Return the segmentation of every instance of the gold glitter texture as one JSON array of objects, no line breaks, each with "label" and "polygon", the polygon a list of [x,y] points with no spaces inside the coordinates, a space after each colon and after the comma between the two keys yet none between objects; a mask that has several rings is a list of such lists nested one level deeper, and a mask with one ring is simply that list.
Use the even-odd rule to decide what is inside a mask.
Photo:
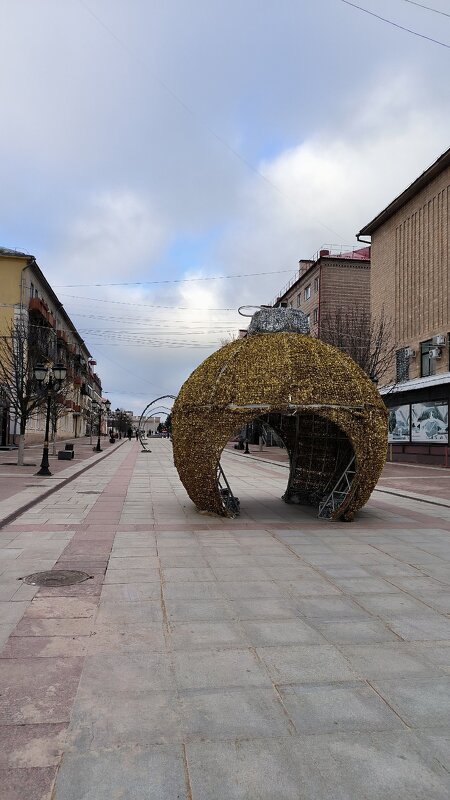
[{"label": "gold glitter texture", "polygon": [[[297,489],[301,500],[315,505],[338,476],[338,469],[348,455],[355,455],[355,475],[345,500],[331,517],[349,520],[367,501],[376,484],[385,462],[387,447],[387,411],[377,391],[367,376],[350,357],[330,345],[304,334],[282,332],[257,334],[233,341],[211,355],[194,371],[182,387],[173,407],[172,420],[174,459],[180,478],[190,497],[199,510],[227,515],[218,485],[217,472],[222,450],[235,433],[254,419],[265,419],[284,440],[290,458],[291,470],[286,499],[290,499]],[[231,486],[238,495],[240,488]]]}]

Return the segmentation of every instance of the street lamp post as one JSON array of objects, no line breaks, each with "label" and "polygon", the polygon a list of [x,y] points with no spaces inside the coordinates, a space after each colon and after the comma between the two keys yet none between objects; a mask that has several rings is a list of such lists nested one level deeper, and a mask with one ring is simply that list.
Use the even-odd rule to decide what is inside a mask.
[{"label": "street lamp post", "polygon": [[98,414],[98,433],[97,444],[95,450],[97,452],[102,452],[102,450],[100,442],[101,431],[101,427],[102,409],[101,404],[97,404]]},{"label": "street lamp post", "polygon": [[52,476],[49,467],[49,432],[51,409],[51,403],[52,393],[59,388],[65,379],[67,370],[63,364],[48,365],[38,364],[35,368],[34,373],[36,380],[41,384],[46,386],[47,396],[46,425],[42,459],[40,469],[36,474],[39,476]]},{"label": "street lamp post", "polygon": [[244,454],[250,454],[250,453],[248,445],[249,431],[249,426],[247,422],[246,424],[245,444],[245,447]]},{"label": "street lamp post", "polygon": [[104,404],[106,412],[106,433],[110,432],[109,431],[110,419],[110,414],[111,402],[107,399]]}]

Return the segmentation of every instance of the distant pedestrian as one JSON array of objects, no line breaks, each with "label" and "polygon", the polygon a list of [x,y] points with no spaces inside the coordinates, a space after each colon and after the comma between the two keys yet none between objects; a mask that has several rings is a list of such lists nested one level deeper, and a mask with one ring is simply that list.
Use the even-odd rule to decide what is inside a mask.
[{"label": "distant pedestrian", "polygon": [[139,440],[139,432],[137,429],[135,435],[136,436],[136,440]]},{"label": "distant pedestrian", "polygon": [[131,427],[129,427],[127,431],[127,436],[129,440],[130,441],[131,441],[133,432]]}]

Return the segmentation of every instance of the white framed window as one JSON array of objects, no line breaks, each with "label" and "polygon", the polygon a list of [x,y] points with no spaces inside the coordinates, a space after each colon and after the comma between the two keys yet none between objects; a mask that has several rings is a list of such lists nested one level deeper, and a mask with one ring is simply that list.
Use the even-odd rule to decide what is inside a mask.
[{"label": "white framed window", "polygon": [[318,307],[316,307],[313,312],[313,322],[315,325],[318,321]]},{"label": "white framed window", "polygon": [[317,292],[319,291],[320,280],[318,275],[314,280],[314,291]]},{"label": "white framed window", "polygon": [[309,284],[304,290],[304,299],[306,300],[310,299],[311,295],[311,285]]}]

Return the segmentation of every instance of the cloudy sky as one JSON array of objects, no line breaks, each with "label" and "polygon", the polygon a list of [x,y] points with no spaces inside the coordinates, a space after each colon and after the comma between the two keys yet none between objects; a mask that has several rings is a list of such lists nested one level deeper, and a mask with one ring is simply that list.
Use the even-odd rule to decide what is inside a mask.
[{"label": "cloudy sky", "polygon": [[[239,305],[268,303],[294,275],[299,258],[309,258],[325,244],[355,245],[355,233],[449,147],[450,6],[447,0],[427,0],[428,10],[409,0],[359,0],[360,9],[343,0],[16,0],[1,0],[0,95],[0,245],[32,253],[91,349],[112,404],[139,412],[151,399],[164,394],[176,394],[189,373],[229,335],[247,323],[235,312]],[[372,15],[420,34],[421,38]]]}]

